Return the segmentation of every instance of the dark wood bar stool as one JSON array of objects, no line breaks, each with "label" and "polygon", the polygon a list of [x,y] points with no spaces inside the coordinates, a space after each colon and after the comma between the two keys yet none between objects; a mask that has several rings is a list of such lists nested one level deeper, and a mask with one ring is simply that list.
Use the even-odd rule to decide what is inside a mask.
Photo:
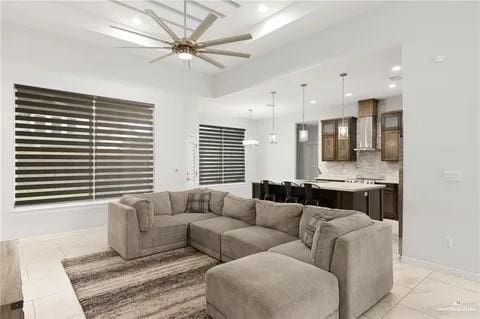
[{"label": "dark wood bar stool", "polygon": [[276,198],[276,194],[271,191],[271,186],[272,186],[276,184],[271,181],[267,180],[262,180],[262,182],[261,182],[263,186],[262,188],[263,196],[263,200],[275,201]]},{"label": "dark wood bar stool", "polygon": [[283,180],[282,185],[285,186],[285,197],[284,202],[287,203],[298,203],[299,199],[299,197],[297,196],[293,196],[296,195],[293,191],[292,186],[295,187],[299,187],[299,185],[293,182],[288,181],[284,181]]},{"label": "dark wood bar stool", "polygon": [[320,206],[320,200],[318,199],[314,199],[313,196],[313,191],[314,189],[318,189],[319,191],[320,187],[318,185],[309,183],[302,183],[301,186],[303,187],[304,191],[304,200],[303,204],[305,205],[309,205]]}]

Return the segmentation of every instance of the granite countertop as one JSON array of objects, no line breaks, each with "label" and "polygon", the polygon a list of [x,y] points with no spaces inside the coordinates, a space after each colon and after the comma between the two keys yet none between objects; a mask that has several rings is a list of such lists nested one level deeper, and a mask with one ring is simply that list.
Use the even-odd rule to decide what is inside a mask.
[{"label": "granite countertop", "polygon": [[[351,180],[357,178],[354,176],[349,176],[329,175],[323,175],[323,174],[318,177],[317,176],[317,180],[323,180],[342,181]],[[398,178],[391,177],[393,178],[385,178],[376,180],[377,185],[378,184],[383,184],[381,183],[388,184],[399,184],[399,182]]]},{"label": "granite countertop", "polygon": [[299,184],[304,183],[309,183],[317,185],[321,189],[338,191],[351,192],[357,192],[366,191],[385,188],[385,185],[379,184],[369,184],[357,183],[335,182],[313,182],[302,180],[295,180],[295,183]]}]

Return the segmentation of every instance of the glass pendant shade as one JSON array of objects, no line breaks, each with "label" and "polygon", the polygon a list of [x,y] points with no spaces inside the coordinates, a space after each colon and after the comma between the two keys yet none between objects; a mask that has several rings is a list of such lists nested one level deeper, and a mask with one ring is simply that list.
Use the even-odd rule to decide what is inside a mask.
[{"label": "glass pendant shade", "polygon": [[277,133],[273,132],[269,134],[269,143],[272,144],[276,144],[278,143],[277,138]]},{"label": "glass pendant shade", "polygon": [[300,142],[304,143],[308,141],[308,131],[304,129],[300,130],[299,131],[299,142]]},{"label": "glass pendant shade", "polygon": [[349,131],[348,126],[345,122],[341,122],[343,123],[338,127],[338,138],[341,139],[348,139],[349,135]]}]

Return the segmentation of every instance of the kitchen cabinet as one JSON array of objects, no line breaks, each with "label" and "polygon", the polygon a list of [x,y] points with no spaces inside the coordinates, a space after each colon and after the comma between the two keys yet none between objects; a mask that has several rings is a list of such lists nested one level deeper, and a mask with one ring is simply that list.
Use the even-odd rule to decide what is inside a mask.
[{"label": "kitchen cabinet", "polygon": [[345,121],[348,127],[348,138],[344,139],[338,138],[338,134],[339,128],[342,124],[343,119],[331,119],[322,121],[322,161],[356,161],[356,152],[353,150],[356,146],[356,137],[357,133],[356,124],[356,117],[346,117]]},{"label": "kitchen cabinet", "polygon": [[384,189],[383,200],[383,217],[389,219],[398,220],[398,204],[397,206],[398,198],[398,186],[394,184],[386,184],[386,188]]},{"label": "kitchen cabinet", "polygon": [[384,113],[382,115],[381,129],[382,127],[381,136],[381,141],[382,145],[381,150],[381,157],[382,161],[398,161],[400,153],[400,137],[402,133],[402,112],[400,111]]}]

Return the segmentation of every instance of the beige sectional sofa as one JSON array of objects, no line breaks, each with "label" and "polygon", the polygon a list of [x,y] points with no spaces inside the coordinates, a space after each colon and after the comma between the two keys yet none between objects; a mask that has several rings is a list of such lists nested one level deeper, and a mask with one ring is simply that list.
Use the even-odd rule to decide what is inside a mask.
[{"label": "beige sectional sofa", "polygon": [[[312,298],[324,298],[325,290],[337,295],[337,306],[333,297],[331,305],[323,305],[324,314],[316,313],[315,318],[337,318],[348,319],[358,317],[391,290],[393,284],[391,228],[387,223],[371,221],[364,213],[347,212],[297,204],[287,204],[241,198],[227,193],[210,190],[209,213],[186,213],[188,194],[194,192],[203,192],[205,188],[179,192],[166,192],[138,195],[145,201],[131,202],[123,200],[109,204],[108,221],[108,244],[126,260],[190,245],[208,255],[227,263],[213,268],[207,274],[207,312],[214,318],[235,318],[242,314],[260,318],[263,312],[251,313],[252,309],[277,309],[278,298],[265,298],[274,305],[257,305],[252,308],[245,303],[245,309],[228,314],[229,309],[217,309],[225,306],[225,296],[217,292],[223,289],[217,285],[222,282],[228,287],[233,287],[231,283],[225,283],[227,278],[243,267],[256,267],[252,272],[267,267],[270,260],[280,260],[275,267],[284,267],[285,274],[292,274],[290,267],[297,267],[299,277],[305,276],[313,270],[318,278],[333,278],[316,290]],[[307,247],[302,239],[313,216],[327,217],[314,234],[311,248]],[[240,290],[252,284],[248,274],[234,291],[241,294]],[[300,289],[309,279],[304,277],[295,289]],[[151,203],[150,210],[139,207],[140,203]],[[279,285],[276,280],[270,283],[266,281],[260,286]],[[262,268],[248,265],[261,264]],[[272,314],[273,318],[282,317]]]}]

